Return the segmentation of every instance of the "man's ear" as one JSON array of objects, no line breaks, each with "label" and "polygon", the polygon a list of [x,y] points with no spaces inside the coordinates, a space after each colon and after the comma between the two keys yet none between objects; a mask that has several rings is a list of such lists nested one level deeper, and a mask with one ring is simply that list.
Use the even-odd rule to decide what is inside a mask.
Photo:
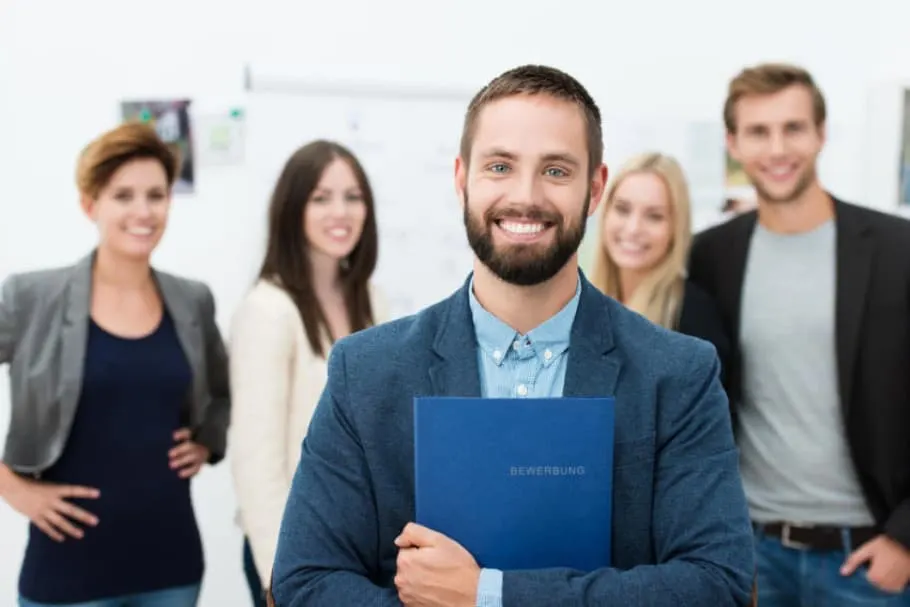
[{"label": "man's ear", "polygon": [[597,169],[594,174],[591,181],[591,199],[588,212],[588,217],[593,216],[601,204],[608,180],[609,174],[608,168],[605,164],[601,164]]},{"label": "man's ear", "polygon": [[737,148],[737,144],[735,134],[727,132],[725,138],[726,149],[730,157],[737,162],[741,162],[738,152]]},{"label": "man's ear", "polygon": [[466,198],[465,194],[467,181],[468,165],[466,161],[465,162],[460,155],[455,160],[454,183],[457,196],[463,212],[466,202]]}]

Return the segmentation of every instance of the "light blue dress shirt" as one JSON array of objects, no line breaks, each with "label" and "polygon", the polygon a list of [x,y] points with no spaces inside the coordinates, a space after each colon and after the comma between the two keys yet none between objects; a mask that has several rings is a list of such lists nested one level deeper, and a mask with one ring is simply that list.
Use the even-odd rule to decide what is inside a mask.
[{"label": "light blue dress shirt", "polygon": [[[579,280],[575,295],[566,306],[555,315],[525,335],[519,333],[484,309],[474,296],[472,280],[470,287],[470,305],[478,346],[480,381],[483,396],[493,398],[539,398],[562,397],[571,330],[578,305],[581,285]],[[502,571],[493,569],[481,569],[476,607],[502,607]]]}]

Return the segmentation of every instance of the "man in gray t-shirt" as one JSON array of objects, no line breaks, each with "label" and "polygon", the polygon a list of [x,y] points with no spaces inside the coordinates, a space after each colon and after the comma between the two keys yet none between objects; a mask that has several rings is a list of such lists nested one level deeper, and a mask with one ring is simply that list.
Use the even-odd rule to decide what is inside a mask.
[{"label": "man in gray t-shirt", "polygon": [[841,201],[828,194],[818,180],[816,161],[825,141],[826,101],[808,73],[796,66],[767,64],[744,70],[731,82],[724,111],[728,149],[752,181],[758,196],[758,209],[698,234],[691,252],[690,279],[715,297],[736,347],[728,384],[734,428],[741,454],[741,473],[756,533],[758,601],[761,607],[828,605],[910,605],[910,273],[910,222]]}]

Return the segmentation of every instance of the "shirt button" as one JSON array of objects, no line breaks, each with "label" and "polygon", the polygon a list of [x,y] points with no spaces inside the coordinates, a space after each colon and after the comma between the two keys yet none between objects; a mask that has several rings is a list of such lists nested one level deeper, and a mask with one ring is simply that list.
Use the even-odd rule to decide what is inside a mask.
[{"label": "shirt button", "polygon": [[517,392],[519,396],[523,396],[527,395],[528,390],[526,385],[522,384],[521,384],[517,386]]},{"label": "shirt button", "polygon": [[548,348],[544,353],[544,357],[546,360],[550,360],[552,357],[552,353]]},{"label": "shirt button", "polygon": [[520,341],[517,340],[513,342],[513,349],[517,351],[519,350],[521,345]]},{"label": "shirt button", "polygon": [[502,357],[502,353],[498,350],[494,350],[492,354],[494,358],[494,359],[498,360]]}]

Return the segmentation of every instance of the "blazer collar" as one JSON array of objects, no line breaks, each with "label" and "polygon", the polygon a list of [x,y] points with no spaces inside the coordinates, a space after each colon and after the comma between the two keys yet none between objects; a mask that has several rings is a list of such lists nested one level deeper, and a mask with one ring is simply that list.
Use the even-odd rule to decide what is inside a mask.
[{"label": "blazer collar", "polygon": [[[92,273],[97,252],[96,248],[74,264],[68,286],[65,316],[67,324],[75,324],[84,322],[89,317],[91,305]],[[178,326],[192,326],[198,324],[198,314],[193,306],[193,302],[173,277],[152,268],[152,276],[168,312]]]},{"label": "blazer collar", "polygon": [[[588,281],[583,272],[579,270],[581,288],[577,312],[572,326],[564,391],[564,396],[607,396],[613,394],[620,367],[619,357],[615,349],[611,306],[618,305],[601,293]],[[470,275],[460,289],[444,303],[432,347],[438,358],[431,366],[430,372],[433,385],[437,395],[466,396],[481,396],[481,392],[476,336],[470,308],[469,295],[471,280]]]}]

